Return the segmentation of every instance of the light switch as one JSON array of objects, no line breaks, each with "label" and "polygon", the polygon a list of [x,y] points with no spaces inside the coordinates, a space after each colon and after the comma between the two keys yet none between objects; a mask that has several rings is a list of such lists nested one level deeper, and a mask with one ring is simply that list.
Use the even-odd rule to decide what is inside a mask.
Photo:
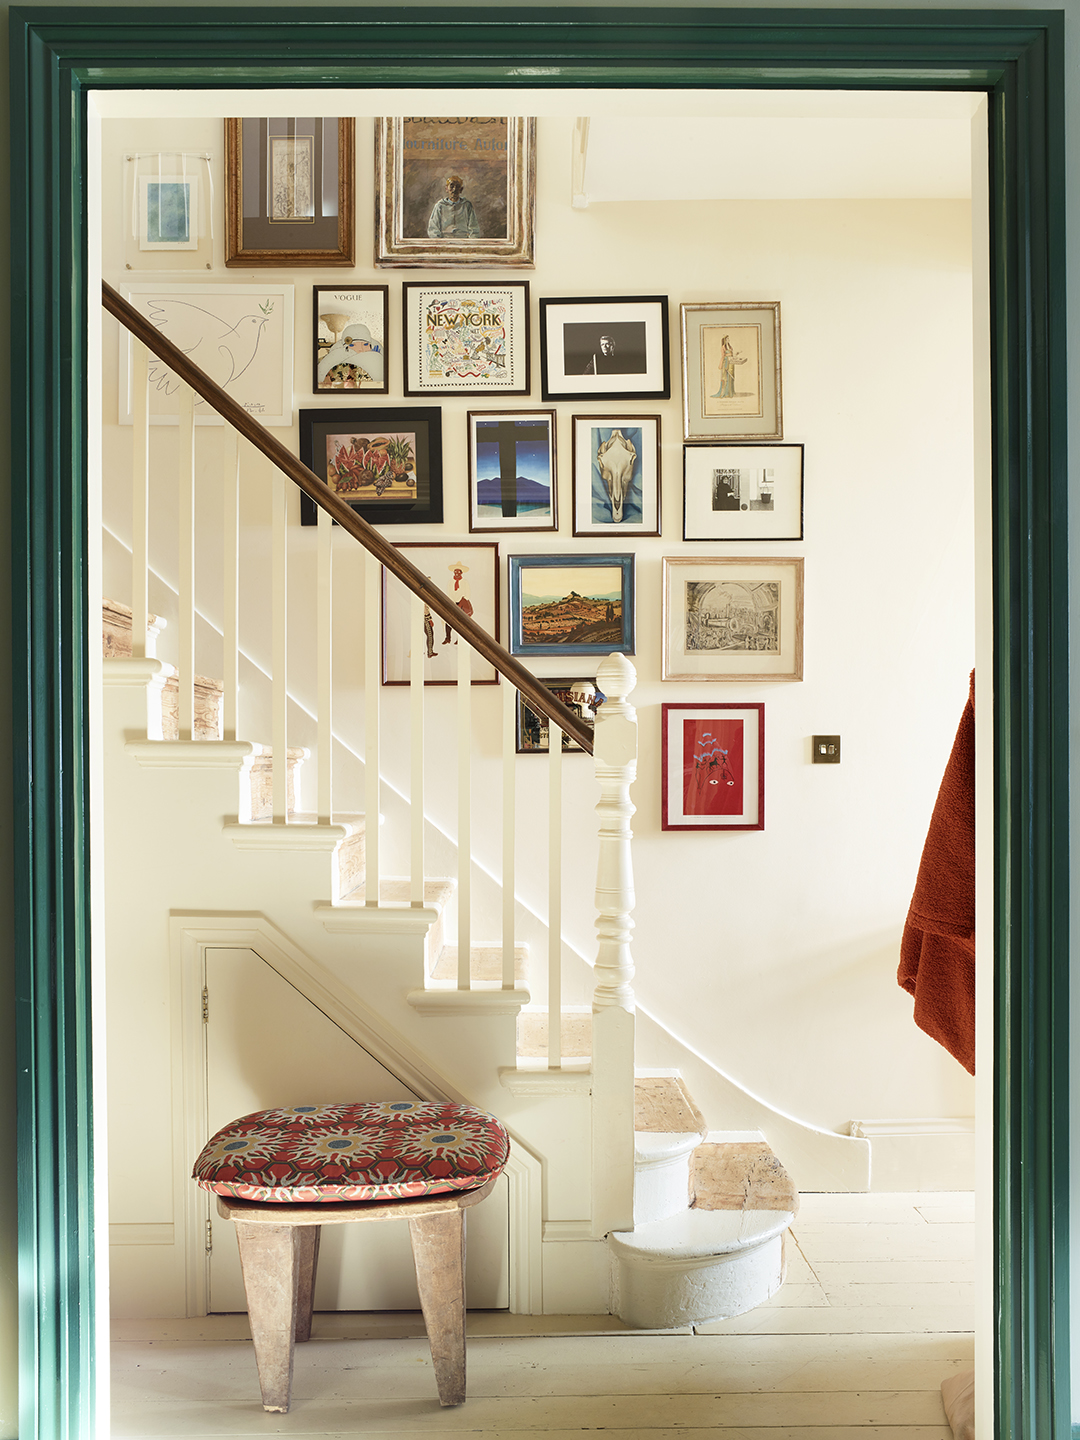
[{"label": "light switch", "polygon": [[812,739],[812,759],[814,764],[839,764],[841,757],[841,739],[839,735],[814,735]]}]

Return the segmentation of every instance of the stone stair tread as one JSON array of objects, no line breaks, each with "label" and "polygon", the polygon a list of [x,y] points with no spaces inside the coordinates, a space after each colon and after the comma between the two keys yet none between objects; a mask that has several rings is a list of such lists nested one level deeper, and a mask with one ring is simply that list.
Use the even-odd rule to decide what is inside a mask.
[{"label": "stone stair tread", "polygon": [[642,1131],[635,1131],[635,1160],[642,1164],[656,1163],[692,1152],[701,1143],[701,1131],[677,1132]]},{"label": "stone stair tread", "polygon": [[696,1132],[702,1140],[708,1132],[708,1125],[679,1076],[639,1076],[635,1077],[635,1131],[674,1134]]},{"label": "stone stair tread", "polygon": [[695,1148],[690,1160],[690,1187],[691,1205],[695,1211],[707,1213],[765,1213],[795,1215],[799,1206],[798,1191],[781,1163],[763,1139],[732,1141],[711,1138]]},{"label": "stone stair tread", "polygon": [[[470,974],[474,985],[492,982],[501,985],[502,981],[502,944],[481,944],[470,946]],[[448,944],[442,950],[430,974],[430,979],[435,982],[444,981],[457,982],[458,946]],[[514,967],[515,983],[521,985],[525,982],[529,950],[527,945],[516,945],[514,952]]]},{"label": "stone stair tread", "polygon": [[[411,881],[409,877],[384,877],[379,881],[380,906],[411,908]],[[424,907],[443,908],[456,889],[456,881],[448,878],[425,879],[424,886]],[[345,898],[333,908],[344,910],[366,908],[363,898]]]},{"label": "stone stair tread", "polygon": [[614,1232],[610,1237],[615,1254],[659,1262],[697,1259],[735,1253],[758,1245],[785,1230],[794,1218],[794,1212],[772,1209],[689,1209],[673,1216],[637,1226],[633,1232]]}]

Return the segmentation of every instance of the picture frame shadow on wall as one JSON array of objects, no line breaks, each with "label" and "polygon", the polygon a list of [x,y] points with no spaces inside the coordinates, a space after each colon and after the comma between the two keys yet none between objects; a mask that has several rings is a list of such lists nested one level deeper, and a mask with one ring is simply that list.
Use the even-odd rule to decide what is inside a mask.
[{"label": "picture frame shadow on wall", "polygon": [[[553,678],[537,677],[542,685],[576,713],[589,728],[594,728],[595,713],[606,700],[606,695],[596,687],[595,680],[587,678]],[[550,728],[548,719],[535,712],[519,691],[516,698],[515,754],[548,754],[550,747]],[[580,745],[563,731],[561,748],[564,753],[585,753]]]},{"label": "picture frame shadow on wall", "polygon": [[573,528],[574,537],[602,537],[616,540],[623,536],[655,537],[661,534],[661,416],[604,415],[573,415],[572,420]]},{"label": "picture frame shadow on wall", "polygon": [[661,707],[661,829],[667,831],[765,830],[765,708],[763,703],[724,702],[720,703],[664,703]]},{"label": "picture frame shadow on wall", "polygon": [[[499,638],[499,551],[497,542],[425,542],[399,544],[397,548],[498,642]],[[382,572],[382,685],[408,685],[410,681],[412,642],[412,593],[384,568]],[[459,640],[452,628],[424,605],[424,685],[456,685]],[[492,685],[500,683],[496,667],[474,650],[470,661],[472,685]]]},{"label": "picture frame shadow on wall", "polygon": [[388,312],[388,286],[360,284],[347,286],[313,286],[313,328],[312,333],[313,393],[386,394],[389,389]]},{"label": "picture frame shadow on wall", "polygon": [[510,652],[522,656],[591,656],[634,652],[635,555],[629,554],[562,554],[514,555],[508,557],[509,590]]},{"label": "picture frame shadow on wall", "polygon": [[[443,518],[441,411],[438,407],[354,407],[304,409],[300,410],[300,459],[370,524],[438,524]],[[312,525],[318,521],[315,501],[301,494],[301,524]]]},{"label": "picture frame shadow on wall", "polygon": [[380,267],[455,267],[482,266],[534,267],[536,142],[535,118],[505,117],[387,117],[375,121],[375,266]]},{"label": "picture frame shadow on wall", "polygon": [[746,543],[803,540],[803,489],[804,447],[798,443],[763,446],[684,445],[683,540],[688,541],[738,541]]},{"label": "picture frame shadow on wall", "polygon": [[542,389],[544,401],[616,401],[670,399],[670,365],[668,327],[668,298],[664,296],[615,297],[544,297],[539,300]]},{"label": "picture frame shadow on wall", "polygon": [[469,464],[469,529],[471,533],[522,532],[550,532],[558,530],[556,444],[556,410],[473,411],[467,412]]},{"label": "picture frame shadow on wall", "polygon": [[299,117],[225,119],[225,264],[230,267],[351,266],[355,264],[355,120],[351,118]]},{"label": "picture frame shadow on wall", "polygon": [[736,681],[801,680],[803,676],[803,557],[797,556],[767,558],[680,556],[663,558],[662,681]]},{"label": "picture frame shadow on wall", "polygon": [[529,281],[512,280],[492,283],[446,282],[404,282],[402,300],[404,395],[409,396],[460,394],[521,396],[530,393],[531,339]]},{"label": "picture frame shadow on wall", "polygon": [[711,302],[683,303],[680,308],[683,384],[684,441],[710,441],[778,441],[783,439],[779,302]]}]

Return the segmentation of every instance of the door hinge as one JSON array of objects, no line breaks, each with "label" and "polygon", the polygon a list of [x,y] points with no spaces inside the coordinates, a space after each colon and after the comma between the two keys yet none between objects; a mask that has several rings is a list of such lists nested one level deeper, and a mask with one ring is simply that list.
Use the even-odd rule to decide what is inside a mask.
[{"label": "door hinge", "polygon": [[207,1023],[209,1018],[209,1001],[208,988],[204,987],[202,993],[202,1019],[203,1023]]},{"label": "door hinge", "polygon": [[206,1225],[205,1250],[207,1255],[212,1254],[212,1219],[207,1219],[205,1223]]}]

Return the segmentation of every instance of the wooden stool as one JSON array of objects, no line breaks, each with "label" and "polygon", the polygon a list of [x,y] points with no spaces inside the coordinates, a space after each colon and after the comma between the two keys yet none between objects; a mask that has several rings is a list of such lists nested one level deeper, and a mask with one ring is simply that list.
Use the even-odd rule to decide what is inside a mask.
[{"label": "wooden stool", "polygon": [[490,1194],[508,1156],[509,1140],[497,1119],[472,1107],[446,1103],[376,1102],[296,1107],[256,1112],[231,1123],[212,1137],[196,1162],[192,1177],[217,1195],[219,1214],[235,1222],[264,1410],[284,1414],[289,1408],[295,1343],[310,1337],[321,1225],[408,1218],[419,1293],[442,1406],[458,1405],[465,1401],[465,1210]]}]

